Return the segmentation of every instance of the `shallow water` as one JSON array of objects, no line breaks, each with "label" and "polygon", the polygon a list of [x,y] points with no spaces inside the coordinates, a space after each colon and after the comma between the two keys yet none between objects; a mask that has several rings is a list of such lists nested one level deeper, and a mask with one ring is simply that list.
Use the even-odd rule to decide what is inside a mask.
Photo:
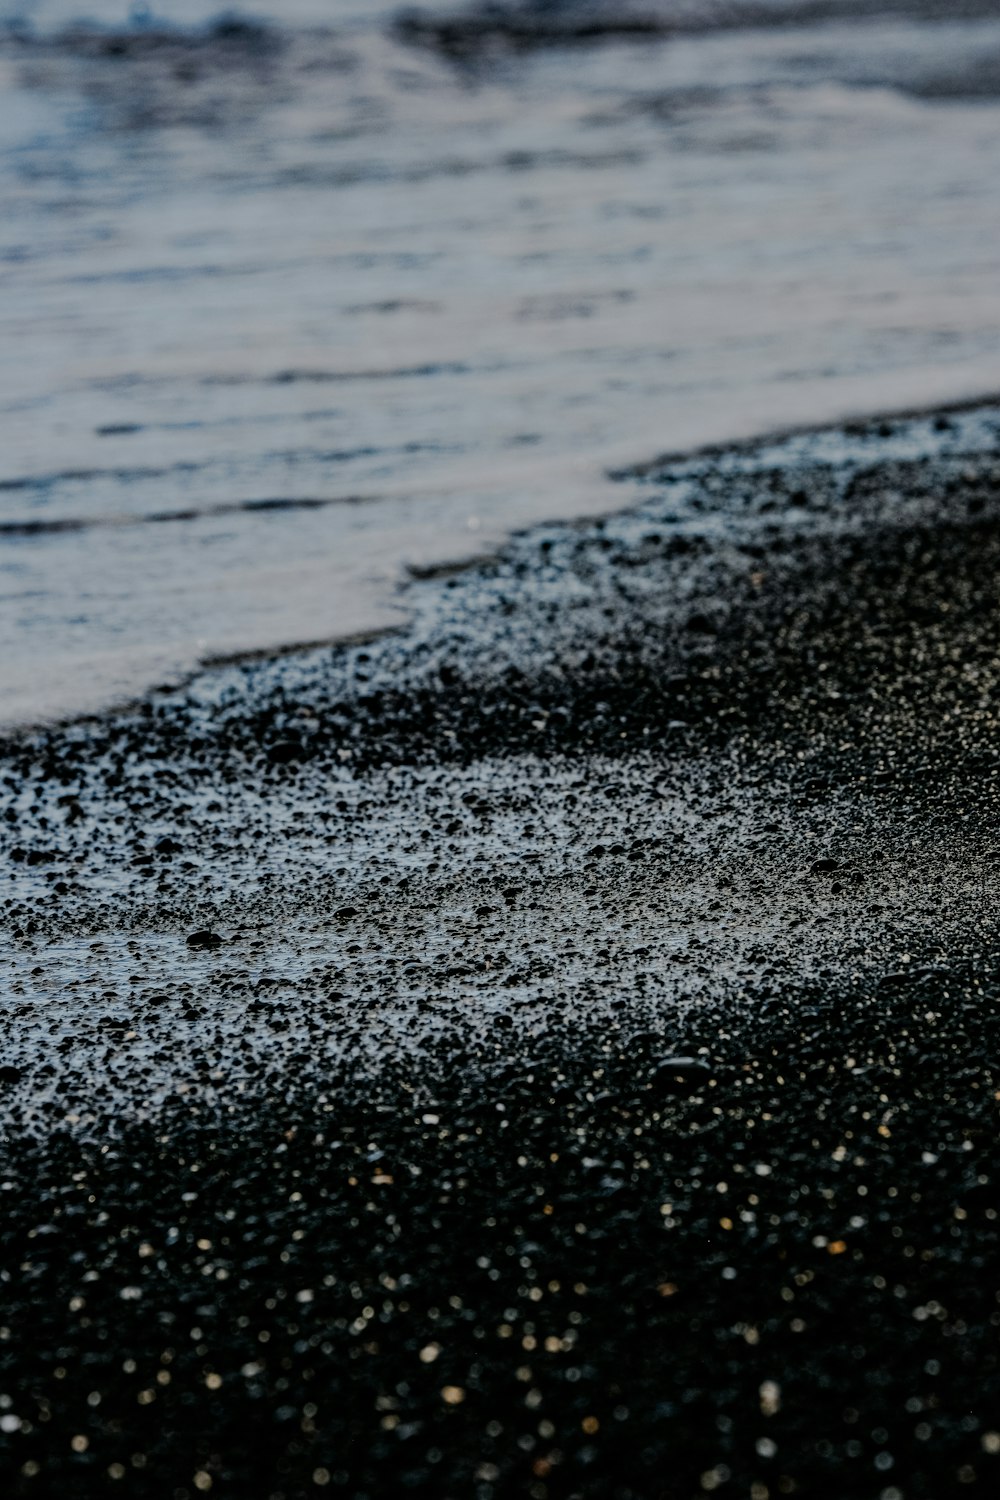
[{"label": "shallow water", "polygon": [[[5,9],[23,24],[0,47],[0,421],[0,721],[7,726],[97,709],[183,675],[208,659],[373,631],[403,618],[405,575],[483,552],[511,530],[541,519],[604,511],[636,498],[638,481],[607,476],[659,454],[787,426],[972,397],[999,384],[1000,24],[985,7],[894,6],[892,15],[848,4],[722,8],[728,17],[773,23],[586,46],[492,47],[463,61],[394,31],[389,5],[246,5],[272,29],[210,32],[197,6],[171,6],[172,33],[112,2],[88,6],[105,33],[72,28],[81,7],[58,0]],[[686,27],[722,12],[708,5],[682,7]],[[561,18],[600,9],[553,7]]]}]

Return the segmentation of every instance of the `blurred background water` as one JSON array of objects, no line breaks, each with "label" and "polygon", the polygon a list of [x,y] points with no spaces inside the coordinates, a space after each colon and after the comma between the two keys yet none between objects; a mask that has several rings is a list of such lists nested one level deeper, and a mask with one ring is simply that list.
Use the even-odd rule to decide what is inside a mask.
[{"label": "blurred background water", "polygon": [[608,474],[662,453],[794,425],[975,397],[1000,388],[1000,20],[996,3],[924,0],[672,0],[425,6],[405,14],[384,0],[255,0],[224,20],[195,0],[133,7],[110,0],[0,0],[0,725],[100,709],[221,657],[374,631],[401,619],[403,577],[473,556],[532,520],[591,513],[629,502],[633,490]]}]

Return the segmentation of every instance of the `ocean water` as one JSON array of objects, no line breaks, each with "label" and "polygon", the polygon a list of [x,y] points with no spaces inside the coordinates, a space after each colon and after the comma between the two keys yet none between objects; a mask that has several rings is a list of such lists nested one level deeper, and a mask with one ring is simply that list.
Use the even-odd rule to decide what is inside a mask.
[{"label": "ocean water", "polygon": [[[629,5],[426,6],[406,25],[384,0],[244,4],[241,24],[213,25],[211,8],[186,0],[150,9],[100,0],[0,4],[0,725],[5,728],[104,709],[219,659],[382,630],[406,617],[408,577],[478,556],[521,526],[628,505],[639,485],[621,474],[659,455],[799,425],[975,398],[1000,388],[1000,21],[994,5],[819,0]],[[657,24],[630,34],[636,15]]]}]

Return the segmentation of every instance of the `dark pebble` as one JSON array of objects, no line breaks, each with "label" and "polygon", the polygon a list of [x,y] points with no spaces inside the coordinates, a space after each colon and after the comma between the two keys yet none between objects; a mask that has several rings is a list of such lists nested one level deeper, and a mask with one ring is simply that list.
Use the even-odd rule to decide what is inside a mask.
[{"label": "dark pebble", "polygon": [[206,929],[189,934],[186,940],[189,947],[196,949],[215,949],[222,945],[222,938],[216,933]]},{"label": "dark pebble", "polygon": [[294,740],[283,740],[274,743],[268,747],[266,753],[270,765],[285,765],[301,759],[303,754],[303,747],[300,741]]}]

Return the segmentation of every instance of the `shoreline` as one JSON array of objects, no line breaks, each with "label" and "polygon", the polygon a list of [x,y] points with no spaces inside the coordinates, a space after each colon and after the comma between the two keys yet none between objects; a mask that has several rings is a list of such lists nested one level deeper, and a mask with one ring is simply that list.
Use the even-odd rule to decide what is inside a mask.
[{"label": "shoreline", "polygon": [[[185,673],[103,706],[33,719],[0,721],[0,745],[15,743],[36,734],[132,713],[151,697],[185,689],[205,673],[322,650],[368,645],[390,636],[406,634],[413,620],[407,602],[415,586],[436,579],[478,569],[502,555],[511,542],[531,531],[549,526],[581,526],[631,513],[644,504],[645,492],[640,486],[618,504],[587,506],[575,513],[540,515],[511,530],[492,526],[485,534],[490,549],[427,563],[403,563],[393,582],[380,597],[375,612],[397,614],[395,622],[339,632],[332,636],[260,646],[204,656]],[[876,432],[880,425],[918,422],[967,413],[989,406],[997,399],[994,390],[938,402],[909,404],[839,416],[828,421],[808,421],[763,429],[748,435],[665,450],[654,457],[605,468],[603,478],[612,486],[643,481],[665,467],[706,461],[727,454],[742,454],[833,433]],[[594,473],[586,488],[595,490],[601,476]]]}]

